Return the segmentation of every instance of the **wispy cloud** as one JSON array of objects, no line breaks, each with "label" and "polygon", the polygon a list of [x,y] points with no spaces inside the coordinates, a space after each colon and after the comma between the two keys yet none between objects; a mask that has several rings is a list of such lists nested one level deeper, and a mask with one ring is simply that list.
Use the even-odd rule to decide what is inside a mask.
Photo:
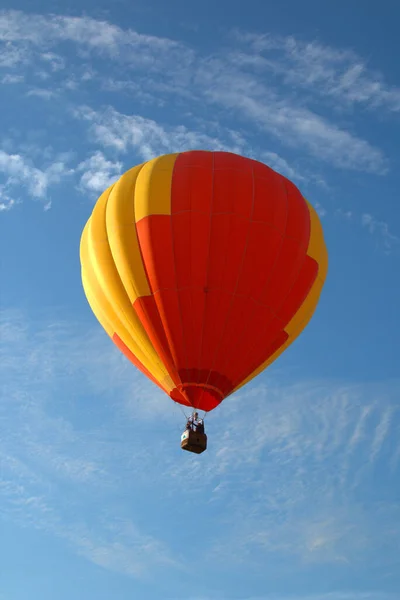
[{"label": "wispy cloud", "polygon": [[389,431],[393,418],[393,409],[388,407],[382,415],[379,423],[376,428],[372,444],[370,459],[373,460],[376,458],[388,436]]},{"label": "wispy cloud", "polygon": [[361,218],[361,222],[362,226],[368,230],[370,234],[379,236],[382,242],[384,248],[386,252],[390,252],[394,248],[399,246],[400,242],[400,238],[392,233],[389,229],[389,226],[386,222],[377,220],[375,217],[368,213],[364,213]]},{"label": "wispy cloud", "polygon": [[[89,17],[77,17],[29,15],[16,11],[3,11],[0,21],[0,38],[7,48],[12,47],[25,60],[34,61],[55,77],[58,71],[63,71],[63,79],[54,78],[54,89],[48,85],[47,91],[73,90],[87,82],[94,83],[103,90],[134,93],[136,103],[174,105],[181,121],[192,121],[195,114],[198,120],[204,119],[204,106],[211,107],[222,126],[226,127],[228,118],[234,114],[247,124],[246,138],[255,137],[261,130],[271,135],[290,151],[300,149],[312,159],[315,173],[315,160],[331,167],[381,174],[387,172],[388,162],[383,151],[350,128],[324,116],[325,108],[315,108],[315,100],[330,97],[348,102],[362,103],[397,110],[399,90],[389,88],[361,66],[357,57],[351,51],[334,49],[312,42],[307,44],[291,37],[283,38],[237,34],[233,45],[240,40],[247,51],[239,53],[229,45],[212,56],[206,56],[180,41],[146,35]],[[85,67],[81,68],[63,56],[58,46],[67,42],[79,53],[85,48]],[[112,62],[115,74],[114,80],[102,69],[99,59]],[[304,88],[306,94],[299,99],[286,91],[294,82],[299,92]],[[137,114],[135,128],[146,125],[149,132],[150,118],[140,122]],[[193,126],[182,125],[184,138]],[[118,144],[128,143],[122,136],[118,136]],[[175,130],[175,146],[179,132]],[[37,85],[31,92],[39,93]],[[153,136],[160,134],[153,128]]]},{"label": "wispy cloud", "polygon": [[367,420],[373,409],[374,408],[370,405],[363,407],[362,409],[360,417],[357,421],[352,435],[349,442],[349,449],[356,447],[358,443],[363,440],[366,433],[365,429]]},{"label": "wispy cloud", "polygon": [[31,197],[45,201],[47,200],[46,205],[48,208],[48,191],[50,186],[58,183],[65,177],[72,173],[71,171],[62,160],[57,160],[47,165],[43,170],[36,167],[26,158],[20,154],[10,154],[0,149],[0,172],[4,175],[5,181],[0,185],[1,197],[0,210],[7,210],[16,205],[19,201],[19,194],[22,187]]},{"label": "wispy cloud", "polygon": [[[177,550],[186,535],[183,525],[198,510],[209,525],[202,539],[208,550],[201,559],[193,548],[203,568],[229,568],[237,561],[265,566],[266,558],[285,556],[292,570],[304,564],[335,563],[358,568],[372,547],[379,548],[387,532],[385,544],[394,548],[400,538],[400,532],[394,524],[400,515],[392,503],[393,471],[385,470],[380,477],[381,496],[369,499],[362,494],[376,470],[397,460],[393,438],[400,425],[395,403],[399,386],[343,385],[332,382],[282,383],[275,377],[266,388],[262,381],[227,400],[206,418],[210,449],[200,458],[182,454],[178,444],[184,419],[176,406],[132,367],[97,326],[94,331],[75,324],[36,318],[35,326],[17,311],[6,312],[3,319],[0,369],[3,384],[0,417],[3,434],[0,441],[3,497],[7,516],[27,526],[43,528],[71,544],[77,552],[103,567],[136,576],[158,568],[179,568],[195,558],[189,549],[184,561]],[[153,534],[136,526],[144,504],[148,511],[155,506]],[[174,530],[174,550],[161,535],[165,519]],[[153,492],[155,480],[165,499],[161,507]],[[179,512],[170,510],[179,503]]]},{"label": "wispy cloud", "polygon": [[[106,352],[98,356],[99,342],[106,341],[103,335],[87,336],[81,344],[65,323],[49,322],[41,328],[33,328],[17,311],[6,311],[2,316],[0,335],[2,394],[0,405],[0,420],[4,433],[0,442],[0,455],[2,516],[15,521],[23,526],[38,528],[63,539],[79,554],[103,568],[135,577],[145,577],[156,568],[180,568],[179,559],[173,556],[167,544],[153,535],[142,532],[120,506],[118,514],[112,510],[122,473],[115,469],[117,457],[125,453],[118,442],[112,442],[112,427],[108,429],[95,416],[104,411],[99,397],[108,389],[110,370],[102,381],[100,374],[111,367],[114,377],[124,371],[128,377],[118,378],[121,388],[130,381],[127,366],[110,343],[106,344]],[[96,405],[83,406],[87,399],[75,391],[85,380],[98,394]],[[74,425],[77,407],[76,402],[84,404],[79,413],[79,424]],[[67,395],[62,393],[61,387],[68,387]],[[89,363],[96,369],[85,371]],[[71,388],[67,385],[70,380],[74,381]],[[80,374],[81,384],[76,383]]]},{"label": "wispy cloud", "polygon": [[[59,509],[60,500],[47,490],[42,496],[31,495],[30,491],[31,485],[16,483],[5,478],[3,470],[0,491],[3,503],[3,516],[13,520],[23,526],[43,530],[64,540],[74,551],[94,564],[113,572],[138,578],[148,578],[150,573],[156,568],[167,569],[182,569],[179,561],[172,557],[168,546],[154,536],[143,534],[129,519],[121,520],[101,510],[91,515],[90,522],[86,523],[82,515],[76,519],[65,516],[66,508]],[[75,509],[79,503],[75,503]]]},{"label": "wispy cloud", "polygon": [[366,230],[369,234],[375,238],[377,245],[385,254],[390,254],[399,248],[400,242],[400,238],[391,232],[388,223],[379,220],[371,214],[367,213],[361,214],[353,210],[339,208],[335,210],[335,216],[342,220],[353,224]]},{"label": "wispy cloud", "polygon": [[[227,149],[228,145],[223,143],[219,139],[200,132],[192,131],[184,126],[171,127],[163,125],[138,115],[129,115],[123,114],[110,107],[102,111],[94,111],[87,107],[82,107],[75,115],[91,123],[91,132],[97,141],[106,147],[125,152],[130,148],[134,148],[145,161],[163,153],[191,149],[203,148],[217,150]],[[235,148],[235,143],[231,139],[231,148]]]},{"label": "wispy cloud", "polygon": [[76,171],[83,173],[80,179],[80,186],[83,190],[87,190],[91,192],[101,193],[117,180],[121,173],[122,169],[122,162],[114,162],[106,159],[104,155],[98,151],[89,158],[79,164]]},{"label": "wispy cloud", "polygon": [[14,46],[9,42],[3,39],[3,45],[2,50],[0,54],[0,67],[9,69],[14,67],[28,64],[29,60],[28,54],[24,52],[22,48],[18,48]]},{"label": "wispy cloud", "polygon": [[235,31],[234,38],[246,47],[249,53],[233,55],[233,59],[240,64],[245,64],[257,70],[268,71],[280,77],[283,83],[302,87],[315,93],[346,105],[360,104],[372,109],[384,109],[395,112],[400,111],[400,89],[387,84],[380,73],[372,70],[365,63],[353,50],[339,49],[324,45],[317,41],[307,42],[299,40],[292,36],[260,35]]},{"label": "wispy cloud", "polygon": [[0,212],[5,212],[10,210],[16,206],[20,202],[11,196],[10,196],[7,190],[7,186],[3,185],[0,185]]},{"label": "wispy cloud", "polygon": [[203,68],[200,77],[208,100],[236,111],[267,132],[278,138],[284,146],[303,147],[314,157],[339,168],[379,173],[384,173],[387,167],[385,158],[382,151],[356,135],[336,125],[312,110],[295,104],[292,100],[286,99],[249,75],[239,71],[235,73],[232,68],[227,72],[223,63],[217,67],[215,63]]},{"label": "wispy cloud", "polygon": [[[179,57],[182,48],[179,42],[159,37],[148,35],[142,35],[131,29],[124,29],[108,22],[88,17],[73,17],[58,15],[49,15],[27,14],[20,11],[1,11],[0,16],[0,40],[10,52],[10,58],[8,62],[15,64],[21,60],[30,61],[36,58],[32,51],[36,51],[43,60],[49,63],[53,71],[64,67],[64,59],[50,51],[43,51],[43,48],[50,48],[61,42],[73,43],[83,48],[87,48],[105,56],[150,69],[173,56]],[[16,52],[17,44],[19,52],[12,61],[12,51]]]},{"label": "wispy cloud", "polygon": [[[262,70],[281,77],[281,83],[303,87],[315,93],[348,103],[359,103],[375,108],[384,108],[395,111],[400,110],[400,90],[385,83],[381,74],[369,68],[353,50],[332,48],[317,41],[304,42],[291,36],[262,35],[237,31],[232,35],[233,45],[226,53],[225,59],[227,63],[256,74]],[[128,64],[130,68],[143,68],[151,72],[160,71],[167,61],[170,68],[175,61],[174,76],[183,77],[182,66],[197,67],[201,59],[190,47],[177,40],[142,34],[132,29],[125,29],[109,22],[88,17],[73,17],[58,15],[28,15],[20,11],[1,11],[0,16],[0,39],[4,44],[3,60],[13,65],[23,58],[32,60],[32,49],[36,48],[42,60],[47,61],[54,71],[65,68],[65,58],[55,51],[41,49],[51,47],[61,42],[68,42],[80,47],[85,47],[103,56]],[[243,47],[242,52],[234,51],[238,43]]]},{"label": "wispy cloud", "polygon": [[[266,553],[271,556],[291,555],[303,563],[330,562],[355,564],[367,553],[384,529],[389,532],[392,526],[391,517],[381,512],[379,525],[369,517],[375,512],[374,503],[360,505],[357,498],[369,484],[374,462],[379,461],[378,469],[393,455],[391,427],[398,428],[399,420],[389,405],[379,406],[375,403],[373,390],[360,386],[331,389],[312,383],[291,388],[257,388],[246,393],[246,405],[252,402],[255,419],[246,419],[240,411],[241,397],[233,397],[231,406],[222,407],[224,421],[232,424],[219,438],[216,452],[220,479],[208,472],[215,488],[210,501],[219,506],[225,506],[226,512],[236,524],[235,530],[223,537],[213,548],[213,558],[223,557],[242,561],[262,561]],[[245,499],[234,495],[237,476],[246,490]],[[258,471],[258,464],[268,465],[264,473]],[[235,422],[237,409],[241,417],[239,423]],[[312,511],[309,505],[312,496]],[[388,481],[384,488],[391,485]]]},{"label": "wispy cloud", "polygon": [[112,107],[107,107],[100,111],[95,111],[87,107],[81,107],[73,112],[77,118],[82,119],[90,124],[90,137],[94,139],[104,147],[124,154],[133,148],[143,160],[148,160],[160,154],[194,149],[223,150],[243,154],[252,158],[262,160],[281,173],[295,180],[304,180],[306,176],[302,175],[284,159],[275,153],[250,146],[239,132],[229,129],[223,130],[214,124],[210,124],[210,131],[215,128],[217,135],[213,136],[200,130],[193,130],[181,125],[175,127],[162,124],[138,115],[127,115],[119,112]]},{"label": "wispy cloud", "polygon": [[11,74],[7,74],[2,77],[1,82],[3,84],[15,84],[20,83],[24,81],[24,76],[15,74],[13,75]]},{"label": "wispy cloud", "polygon": [[28,91],[27,94],[28,97],[32,97],[32,96],[41,98],[45,100],[50,100],[54,98],[57,94],[57,92],[53,90],[49,90],[44,88],[33,88]]}]

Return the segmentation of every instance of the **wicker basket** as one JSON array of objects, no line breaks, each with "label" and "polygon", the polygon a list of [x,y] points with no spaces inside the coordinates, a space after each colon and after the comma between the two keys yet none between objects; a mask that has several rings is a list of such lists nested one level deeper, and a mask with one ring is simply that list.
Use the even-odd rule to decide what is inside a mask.
[{"label": "wicker basket", "polygon": [[191,452],[199,454],[205,451],[207,447],[207,436],[205,433],[201,433],[187,429],[181,436],[181,449]]}]

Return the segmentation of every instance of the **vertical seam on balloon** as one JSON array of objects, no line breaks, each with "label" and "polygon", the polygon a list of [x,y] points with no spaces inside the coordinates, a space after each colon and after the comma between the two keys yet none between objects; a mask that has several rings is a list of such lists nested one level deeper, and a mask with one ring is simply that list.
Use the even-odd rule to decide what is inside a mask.
[{"label": "vertical seam on balloon", "polygon": [[[181,309],[181,305],[180,296],[178,289],[177,274],[177,270],[175,256],[175,251],[173,230],[172,199],[172,185],[174,172],[176,164],[176,160],[172,171],[170,196],[171,200],[170,227],[171,236],[172,256],[173,268],[175,280],[175,290],[177,301],[178,306],[179,320],[181,329],[182,337],[183,350],[186,366],[186,373],[188,370],[188,366],[186,346]],[[176,365],[176,371],[179,379],[182,384],[182,379],[179,374],[178,367],[180,365]],[[168,338],[167,339],[168,345],[170,345]],[[171,356],[172,355],[171,348],[170,349]]]},{"label": "vertical seam on balloon", "polygon": [[209,267],[210,261],[211,237],[214,199],[215,169],[215,156],[213,151],[212,156],[212,177],[211,194],[210,211],[209,234],[208,240],[207,263],[205,286],[204,294],[205,294],[204,306],[202,324],[201,336],[199,346],[199,357],[197,363],[199,366],[197,379],[198,379],[197,383],[201,383],[201,371],[200,367],[204,340],[204,333],[206,316],[207,312],[207,308],[208,292],[205,291],[208,290]]},{"label": "vertical seam on balloon", "polygon": [[[236,216],[234,209],[226,213],[212,213],[213,217],[217,215],[226,214],[229,219],[229,233],[226,239],[229,241],[232,228],[232,221],[234,216]],[[213,291],[217,291],[220,289],[221,293],[220,298],[218,305],[218,315],[219,313],[219,308],[221,305],[223,295],[225,291],[223,287],[219,288],[217,287],[213,287]],[[226,251],[225,254],[224,263],[222,273],[225,273],[227,268],[229,251]],[[211,375],[211,370],[207,377],[207,383]],[[208,288],[208,282],[206,282],[207,290]],[[210,229],[210,236],[211,234],[211,227]],[[247,219],[243,219],[244,221]]]},{"label": "vertical seam on balloon", "polygon": [[[284,230],[281,239],[280,243],[279,248],[276,253],[275,260],[270,272],[269,276],[262,289],[259,295],[260,298],[268,285],[274,273],[279,257],[281,253],[284,242],[287,229],[289,213],[289,209],[288,196],[286,186],[284,186],[282,178],[278,174],[279,178],[279,181],[283,188],[284,196],[286,200],[286,217]],[[250,321],[251,322],[244,322],[240,335],[237,338],[237,342],[234,348],[233,353],[240,344],[243,334],[249,326],[249,323],[253,323],[254,315]]]},{"label": "vertical seam on balloon", "polygon": [[[250,225],[252,217],[254,213],[255,203],[255,182],[254,169],[253,164],[251,169],[252,177],[252,205],[250,213],[250,217],[248,221],[248,229],[246,238],[246,242],[243,253],[241,263],[236,281],[235,287],[231,296],[230,302],[221,335],[220,340],[215,351],[214,355],[205,385],[207,385],[215,364],[217,360],[221,345],[224,338],[230,314],[233,304],[236,292],[239,284],[243,269],[250,236]],[[199,401],[200,402],[203,394],[204,388],[203,389]]]},{"label": "vertical seam on balloon", "polygon": [[[297,273],[297,275],[292,284],[290,288],[285,296],[282,300],[276,311],[273,312],[278,316],[279,311],[284,303],[287,299],[290,293],[297,282],[299,278],[302,269],[307,258],[309,258],[306,250],[304,253],[303,259]],[[269,358],[267,358],[259,364],[254,367],[243,379],[245,379],[249,376],[263,364]],[[311,221],[310,212],[308,207],[306,204],[307,208],[307,215],[309,219],[310,224],[309,241],[308,239],[307,249],[311,235]],[[236,381],[234,387],[237,387],[238,383]],[[284,329],[283,330],[288,335],[288,339],[290,337]],[[314,260],[316,259],[311,259]],[[275,341],[276,337],[274,340]]]},{"label": "vertical seam on balloon", "polygon": [[[232,230],[232,225],[233,217],[237,218],[237,214],[235,212],[234,208],[231,209],[233,210],[228,213],[229,221],[229,233],[228,240],[229,242],[231,232]],[[229,258],[229,252],[227,251],[226,250],[225,255],[223,273],[226,272],[227,267]],[[219,313],[219,308],[221,304],[222,299],[220,296],[220,301],[218,305],[218,315]],[[222,291],[221,297],[224,293],[224,289],[225,288],[221,287],[221,293]],[[218,288],[212,288],[216,291],[218,291]],[[244,222],[248,219],[244,218],[243,220]]]},{"label": "vertical seam on balloon", "polygon": [[[192,231],[192,218],[193,214],[192,207],[192,187],[191,182],[192,172],[193,171],[189,170],[190,176],[190,183],[189,192],[190,190],[189,199],[189,234],[190,252],[189,267],[190,271],[189,280],[190,283],[188,293],[189,293],[191,313],[192,317],[192,335],[194,334],[195,328],[195,318],[193,306],[193,288],[194,290],[193,281],[193,277],[192,258],[193,254]],[[188,367],[186,376],[186,380],[189,381],[189,369]],[[195,368],[194,364],[191,368]]]}]

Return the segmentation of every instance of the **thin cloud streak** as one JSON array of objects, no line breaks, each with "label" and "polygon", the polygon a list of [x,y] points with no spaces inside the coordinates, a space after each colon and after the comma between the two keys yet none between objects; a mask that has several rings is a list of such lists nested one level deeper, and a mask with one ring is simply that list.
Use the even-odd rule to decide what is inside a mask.
[{"label": "thin cloud streak", "polygon": [[309,109],[296,106],[269,91],[267,87],[261,84],[254,85],[249,75],[235,74],[221,75],[222,68],[213,73],[212,69],[204,69],[201,76],[209,101],[232,109],[243,115],[260,127],[280,140],[282,144],[291,147],[303,147],[316,159],[322,160],[338,168],[382,174],[387,173],[387,162],[381,150],[374,147],[366,141],[340,128]]},{"label": "thin cloud streak", "polygon": [[370,214],[368,213],[364,213],[361,218],[361,222],[362,226],[368,230],[371,235],[378,235],[382,241],[384,249],[386,253],[390,253],[393,249],[400,246],[400,237],[396,236],[390,231],[389,226],[386,222],[380,221]]},{"label": "thin cloud streak", "polygon": [[378,220],[375,216],[368,213],[359,214],[353,210],[348,210],[339,208],[335,210],[335,216],[342,220],[362,228],[370,234],[377,242],[377,247],[381,249],[385,254],[389,255],[397,250],[400,246],[400,237],[392,233],[387,222]]},{"label": "thin cloud streak", "polygon": [[359,104],[371,109],[382,109],[395,112],[400,111],[400,88],[391,87],[385,83],[381,74],[368,68],[361,57],[351,50],[334,48],[315,41],[307,42],[298,40],[293,36],[274,36],[269,34],[261,35],[235,31],[232,37],[247,49],[247,53],[243,54],[237,53],[232,56],[232,61],[242,65],[246,64],[258,70],[269,71],[280,77],[284,84],[299,86],[321,96],[341,103],[344,107]]},{"label": "thin cloud streak", "polygon": [[51,15],[27,14],[21,11],[10,10],[3,10],[0,14],[0,39],[6,46],[10,47],[16,52],[17,44],[22,44],[19,48],[20,54],[12,58],[11,51],[9,62],[13,64],[20,62],[30,62],[36,57],[32,50],[37,52],[42,60],[47,61],[54,70],[55,63],[57,69],[62,68],[65,60],[47,51],[43,52],[43,48],[51,48],[58,43],[67,42],[95,51],[101,55],[132,64],[139,65],[144,68],[154,68],[155,64],[160,63],[166,54],[168,59],[174,56],[178,57],[182,48],[180,43],[166,38],[140,34],[130,29],[125,30],[113,24],[89,17],[73,17],[58,15]]}]

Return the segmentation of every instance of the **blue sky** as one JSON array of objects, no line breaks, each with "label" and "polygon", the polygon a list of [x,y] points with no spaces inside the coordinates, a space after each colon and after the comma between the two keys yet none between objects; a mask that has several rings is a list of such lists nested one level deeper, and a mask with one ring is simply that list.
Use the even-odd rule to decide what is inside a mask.
[{"label": "blue sky", "polygon": [[[336,3],[257,0],[187,1],[189,0],[3,2],[0,17],[0,185],[1,269],[0,600],[166,599],[209,600],[397,600],[400,596],[400,374],[399,364],[400,152],[399,4],[395,1]],[[273,367],[206,417],[210,448],[200,457],[181,452],[179,442],[184,418],[179,409],[121,356],[97,323],[86,302],[80,283],[79,236],[99,193],[127,168],[162,153],[191,149],[228,149],[263,161],[293,180],[320,212],[331,260],[328,277],[317,313],[305,332]]]}]

